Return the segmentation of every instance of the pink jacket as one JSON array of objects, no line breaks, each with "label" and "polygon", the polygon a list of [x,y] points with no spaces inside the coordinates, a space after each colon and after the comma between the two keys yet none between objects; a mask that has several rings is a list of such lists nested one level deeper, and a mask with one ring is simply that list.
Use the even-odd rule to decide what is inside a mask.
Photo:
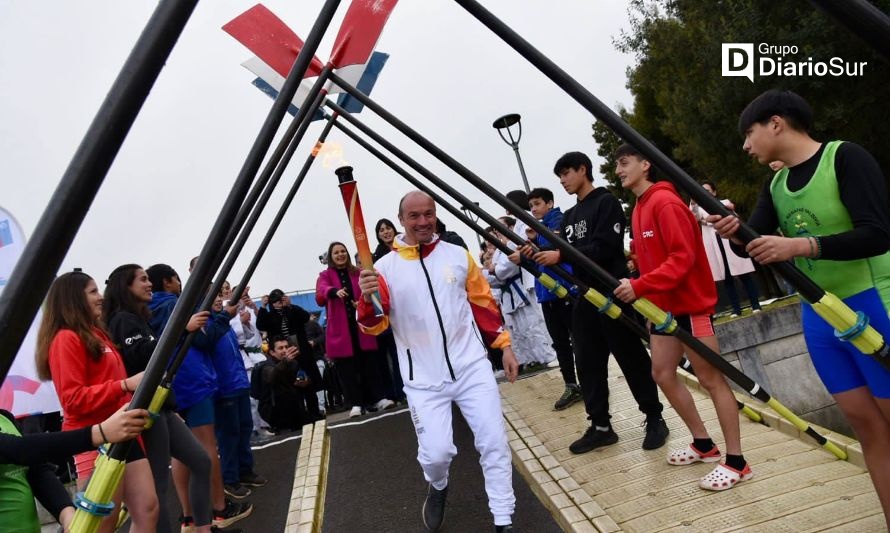
[{"label": "pink jacket", "polygon": [[[326,348],[327,356],[332,359],[353,357],[353,347],[348,324],[346,304],[334,294],[342,287],[339,277],[335,269],[329,268],[320,273],[316,285],[316,301],[318,305],[326,307],[327,320],[326,335]],[[359,332],[359,344],[362,350],[372,351],[377,349],[377,342],[375,337]],[[353,293],[359,299],[361,294],[358,282],[358,271],[354,271],[350,275]]]}]

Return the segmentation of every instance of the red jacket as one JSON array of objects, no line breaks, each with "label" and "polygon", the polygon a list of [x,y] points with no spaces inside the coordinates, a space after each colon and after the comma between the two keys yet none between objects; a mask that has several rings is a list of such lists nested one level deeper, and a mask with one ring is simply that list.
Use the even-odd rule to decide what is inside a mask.
[{"label": "red jacket", "polygon": [[100,330],[93,331],[105,344],[105,353],[97,360],[87,353],[78,335],[71,330],[63,329],[56,334],[50,345],[48,359],[53,382],[64,413],[62,430],[76,429],[102,422],[130,400],[131,394],[122,391],[120,381],[128,377],[121,357],[108,337]]},{"label": "red jacket", "polygon": [[699,225],[670,182],[657,182],[639,197],[632,216],[633,241],[640,275],[639,279],[631,280],[631,284],[637,297],[645,297],[661,308],[676,315],[713,313],[717,295],[707,256],[703,244]]}]

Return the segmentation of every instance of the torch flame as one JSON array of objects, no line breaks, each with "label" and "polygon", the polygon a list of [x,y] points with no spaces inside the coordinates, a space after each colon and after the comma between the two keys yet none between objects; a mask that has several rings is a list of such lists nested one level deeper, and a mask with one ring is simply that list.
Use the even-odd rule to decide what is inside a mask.
[{"label": "torch flame", "polygon": [[328,141],[317,145],[313,148],[313,152],[317,158],[321,154],[323,168],[327,169],[338,168],[344,166],[348,166],[348,162],[343,157],[343,146],[335,142]]}]

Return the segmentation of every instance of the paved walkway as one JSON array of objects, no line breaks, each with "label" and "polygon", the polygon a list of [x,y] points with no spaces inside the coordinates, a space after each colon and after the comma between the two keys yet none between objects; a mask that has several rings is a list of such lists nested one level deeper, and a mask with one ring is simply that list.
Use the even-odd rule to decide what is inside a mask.
[{"label": "paved walkway", "polygon": [[[856,532],[885,531],[884,519],[867,472],[863,470],[858,443],[835,435],[849,447],[852,462],[840,461],[807,438],[800,438],[796,429],[772,416],[770,423],[781,431],[741,418],[742,448],[756,476],[729,491],[716,493],[699,489],[697,483],[714,465],[699,464],[679,467],[666,464],[666,451],[688,443],[691,437],[674,411],[666,404],[665,419],[672,433],[666,446],[656,451],[642,451],[643,418],[614,362],[610,369],[611,412],[620,443],[581,456],[571,454],[567,447],[588,427],[581,403],[561,412],[552,411],[552,404],[563,388],[559,371],[550,371],[501,388],[507,418],[513,428],[511,435],[515,464],[538,484],[532,483],[566,531],[691,532],[739,531],[762,532]],[[692,390],[699,410],[715,441],[724,444],[710,399],[697,390]],[[760,402],[744,400],[754,407],[772,413]]]},{"label": "paved walkway", "polygon": [[[421,511],[427,487],[416,459],[417,447],[414,429],[406,409],[362,420],[329,426],[331,451],[324,507],[323,531],[334,533],[371,532],[424,532]],[[454,409],[454,440],[458,450],[450,471],[450,489],[442,533],[484,532],[493,530],[478,454],[474,449],[472,433],[458,410]],[[547,533],[561,531],[552,516],[531,491],[526,481],[514,470],[514,486],[517,502],[514,520],[524,532]]]}]

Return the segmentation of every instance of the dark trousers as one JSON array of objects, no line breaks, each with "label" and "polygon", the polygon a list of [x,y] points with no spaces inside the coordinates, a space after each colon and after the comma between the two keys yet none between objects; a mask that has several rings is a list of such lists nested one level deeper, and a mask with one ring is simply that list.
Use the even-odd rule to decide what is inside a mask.
[{"label": "dark trousers", "polygon": [[651,374],[651,361],[638,336],[613,320],[599,313],[593,305],[582,298],[575,303],[572,319],[572,336],[577,369],[587,414],[593,425],[604,427],[609,426],[608,360],[610,352],[614,355],[626,379],[628,385],[642,412],[649,416],[659,416],[663,409],[658,397],[657,388]]},{"label": "dark trousers", "polygon": [[392,330],[391,329],[376,337],[380,354],[378,358],[381,368],[381,373],[383,376],[384,396],[394,401],[405,399],[404,386],[400,371],[397,350]]},{"label": "dark trousers", "polygon": [[543,314],[548,332],[553,342],[552,346],[555,350],[565,385],[577,385],[574,356],[571,338],[572,310],[572,302],[567,299],[559,298],[541,303]]},{"label": "dark trousers", "polygon": [[383,398],[383,390],[379,371],[378,352],[359,350],[353,357],[339,358],[333,360],[341,382],[346,401],[353,407],[374,404]]},{"label": "dark trousers", "polygon": [[238,484],[242,474],[252,473],[254,464],[250,443],[253,427],[252,416],[248,389],[237,395],[220,399],[215,402],[215,420],[214,424],[224,484]]}]

